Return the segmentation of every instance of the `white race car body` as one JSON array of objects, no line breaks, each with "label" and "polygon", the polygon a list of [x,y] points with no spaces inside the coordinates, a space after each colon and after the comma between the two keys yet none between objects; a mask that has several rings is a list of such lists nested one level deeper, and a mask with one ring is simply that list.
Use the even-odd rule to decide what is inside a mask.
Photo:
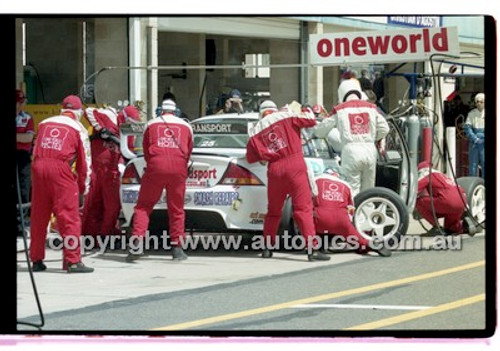
[{"label": "white race car body", "polygon": [[[202,117],[191,122],[194,133],[194,147],[191,159],[194,161],[193,168],[188,177],[186,184],[185,204],[186,220],[186,231],[221,232],[262,232],[265,215],[267,211],[267,167],[258,163],[249,164],[245,156],[249,125],[258,121],[258,113],[247,113],[242,115],[231,114]],[[126,226],[130,226],[140,187],[140,180],[144,172],[145,162],[144,157],[136,157],[129,162],[122,180],[121,194],[122,208]],[[322,173],[327,168],[338,168],[338,164],[325,141],[321,140],[304,140],[304,152],[307,165],[316,174]],[[167,211],[164,191],[160,200],[156,205],[151,215],[150,230],[163,230],[168,228]],[[305,133],[305,139],[309,136]]]}]

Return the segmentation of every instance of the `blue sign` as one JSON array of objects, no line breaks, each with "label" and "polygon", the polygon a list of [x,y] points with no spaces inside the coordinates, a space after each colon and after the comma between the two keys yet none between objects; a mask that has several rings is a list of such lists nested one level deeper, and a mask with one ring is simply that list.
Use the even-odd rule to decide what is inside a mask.
[{"label": "blue sign", "polygon": [[201,206],[228,206],[232,205],[233,201],[239,198],[239,192],[194,192],[194,205]]},{"label": "blue sign", "polygon": [[138,197],[138,191],[136,190],[122,190],[122,202],[125,203],[137,203]]},{"label": "blue sign", "polygon": [[441,27],[442,25],[442,18],[439,16],[388,16],[388,21],[387,19],[388,24],[394,24],[403,25],[411,27],[428,27],[426,28]]}]

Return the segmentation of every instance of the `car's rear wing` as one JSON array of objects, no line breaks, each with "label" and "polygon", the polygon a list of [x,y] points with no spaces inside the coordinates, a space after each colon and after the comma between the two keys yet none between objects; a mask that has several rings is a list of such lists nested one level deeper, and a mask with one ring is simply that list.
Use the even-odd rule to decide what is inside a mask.
[{"label": "car's rear wing", "polygon": [[[120,150],[122,154],[126,159],[130,160],[139,157],[143,156],[142,153],[137,153],[129,149],[128,136],[142,136],[148,123],[142,122],[140,123],[125,123],[120,125]],[[195,162],[191,162],[191,167],[200,170],[206,170],[210,167],[209,163],[193,161]]]}]

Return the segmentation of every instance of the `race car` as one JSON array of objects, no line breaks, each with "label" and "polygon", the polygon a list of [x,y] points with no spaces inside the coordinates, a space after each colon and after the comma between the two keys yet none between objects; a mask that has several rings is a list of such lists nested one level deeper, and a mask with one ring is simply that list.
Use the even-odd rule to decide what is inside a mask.
[{"label": "race car", "polygon": [[[261,233],[267,208],[267,184],[266,167],[259,163],[249,164],[245,157],[248,138],[248,128],[259,120],[258,113],[252,112],[243,114],[227,114],[202,117],[191,122],[194,134],[193,165],[188,177],[185,197],[186,231],[214,233],[228,232]],[[411,171],[409,151],[404,134],[394,119],[388,118],[390,131],[386,139],[386,148],[378,155],[376,187],[360,192],[354,199],[356,208],[353,221],[359,232],[369,240],[378,237],[388,241],[397,240],[407,232],[416,196],[416,175]],[[134,207],[137,201],[141,179],[144,173],[145,161],[140,151],[141,137],[144,125],[122,125],[122,137],[132,134],[137,135],[136,142],[139,152],[135,153],[128,150],[127,143],[122,142],[122,152],[129,161],[122,177],[121,192],[123,227],[131,227]],[[305,160],[311,175],[319,175],[328,168],[339,169],[339,155],[326,140],[315,138],[307,128],[302,135]],[[484,182],[479,177],[464,177],[456,180],[467,192],[468,207],[477,222],[485,222]],[[161,233],[168,228],[165,192],[150,216],[150,233]],[[292,236],[299,231],[292,217],[293,210],[291,200],[287,199],[284,204],[280,232],[287,230]]]},{"label": "race car", "polygon": [[[248,164],[245,156],[248,139],[248,128],[259,120],[258,113],[252,112],[241,114],[228,114],[208,116],[191,121],[194,135],[194,146],[191,158],[193,165],[186,183],[185,205],[186,219],[186,231],[195,232],[246,232],[255,233],[262,232],[264,217],[267,211],[267,168],[259,163]],[[146,160],[140,154],[133,157],[125,151],[125,156],[129,155],[130,160],[127,165],[122,178],[121,197],[124,226],[131,226],[133,211],[137,200]],[[338,169],[339,165],[334,151],[325,140],[312,138],[312,133],[305,131],[303,137],[303,150],[307,166],[313,174],[320,174],[327,168]],[[160,233],[168,228],[165,194],[164,192],[161,198],[154,208],[150,218],[150,233]],[[137,137],[136,144],[141,142]],[[128,130],[122,130],[126,135]]]}]

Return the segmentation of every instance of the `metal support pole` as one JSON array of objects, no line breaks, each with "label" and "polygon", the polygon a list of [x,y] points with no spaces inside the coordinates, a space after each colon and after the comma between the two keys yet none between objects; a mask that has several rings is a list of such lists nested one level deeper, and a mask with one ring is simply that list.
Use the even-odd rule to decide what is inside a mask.
[{"label": "metal support pole", "polygon": [[[418,156],[418,143],[420,132],[420,124],[419,119],[417,115],[412,115],[407,119],[408,133],[408,141],[410,174],[412,176],[417,174]],[[410,189],[410,198],[408,204],[409,208],[414,208],[416,200],[416,189]],[[416,179],[412,179],[411,184],[416,187],[417,181]]]},{"label": "metal support pole", "polygon": [[447,175],[453,178],[456,173],[456,128],[454,127],[447,127],[446,130],[446,139],[449,161],[449,167],[446,167],[446,171]]},{"label": "metal support pole", "polygon": [[[141,18],[129,18],[129,65],[133,67],[141,66]],[[140,70],[129,70],[129,97],[132,104],[138,101],[142,100],[141,87],[141,74]]]},{"label": "metal support pole", "polygon": [[[155,114],[155,110],[158,105],[158,73],[157,69],[152,69],[147,71],[147,94],[148,98],[147,113],[147,119],[154,118]],[[157,66],[158,60],[158,34],[156,21],[150,18],[150,22],[147,28],[147,59],[148,65],[153,67]]]},{"label": "metal support pole", "polygon": [[299,93],[300,101],[303,102],[307,102],[309,98],[309,89],[308,84],[309,80],[308,67],[308,35],[309,37],[308,28],[308,23],[301,20],[300,27],[300,64],[300,78],[299,85],[300,89]]}]

